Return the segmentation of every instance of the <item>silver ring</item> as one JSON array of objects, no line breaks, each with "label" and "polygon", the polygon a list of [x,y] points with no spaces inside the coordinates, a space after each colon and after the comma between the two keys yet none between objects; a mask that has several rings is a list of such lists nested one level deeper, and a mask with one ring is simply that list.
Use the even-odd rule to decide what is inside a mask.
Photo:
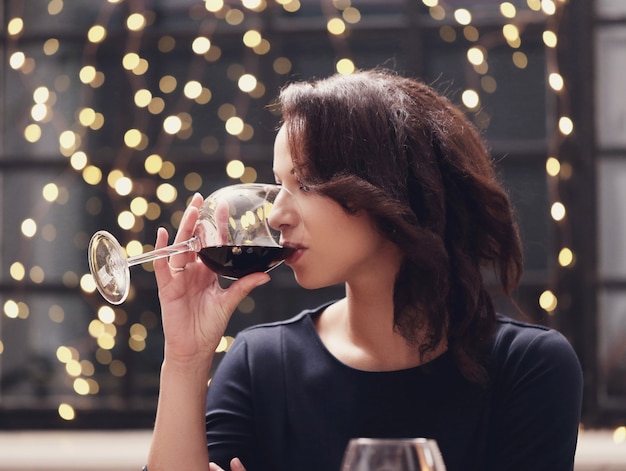
[{"label": "silver ring", "polygon": [[171,271],[174,272],[181,272],[185,270],[186,269],[186,265],[185,265],[181,267],[172,267],[168,261],[168,265]]}]

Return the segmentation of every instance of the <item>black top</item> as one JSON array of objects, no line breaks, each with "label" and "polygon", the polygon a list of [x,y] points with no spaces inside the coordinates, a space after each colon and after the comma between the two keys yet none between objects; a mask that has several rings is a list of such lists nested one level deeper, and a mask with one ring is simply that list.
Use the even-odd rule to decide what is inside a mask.
[{"label": "black top", "polygon": [[425,437],[437,440],[448,471],[466,470],[521,471],[568,471],[573,469],[582,396],[582,374],[579,362],[571,346],[559,332],[544,327],[522,323],[499,316],[489,369],[490,381],[486,387],[470,382],[462,376],[448,352],[427,364],[410,369],[388,372],[366,372],[349,367],[337,360],[324,346],[311,320],[325,307],[303,312],[290,320],[253,327],[241,332],[220,364],[209,386],[206,423],[209,457],[227,470],[231,457],[239,456],[248,471],[339,471],[347,441],[353,437]]}]

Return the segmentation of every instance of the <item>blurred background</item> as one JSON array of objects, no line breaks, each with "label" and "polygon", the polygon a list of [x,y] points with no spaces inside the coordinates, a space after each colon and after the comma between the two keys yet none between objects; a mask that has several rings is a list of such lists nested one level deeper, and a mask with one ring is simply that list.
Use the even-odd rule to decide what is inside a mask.
[{"label": "blurred background", "polygon": [[[583,427],[611,428],[618,440],[626,440],[626,91],[626,2],[619,0],[88,0],[4,0],[0,2],[0,202],[0,429],[150,429],[154,418],[163,345],[156,286],[150,263],[132,268],[130,298],[120,306],[109,306],[97,292],[87,267],[87,247],[91,233],[103,228],[116,235],[129,255],[151,250],[157,227],[163,224],[173,235],[189,198],[197,191],[206,196],[218,187],[237,182],[271,181],[272,146],[278,118],[269,105],[286,82],[381,66],[425,80],[462,107],[482,131],[517,211],[526,250],[525,276],[516,297],[529,319],[559,329],[576,348],[586,376]],[[343,294],[340,286],[312,292],[298,288],[287,267],[273,271],[272,281],[241,302],[219,350],[225,352],[238,331],[251,324],[285,318]],[[505,314],[517,316],[511,305],[499,304]]]}]

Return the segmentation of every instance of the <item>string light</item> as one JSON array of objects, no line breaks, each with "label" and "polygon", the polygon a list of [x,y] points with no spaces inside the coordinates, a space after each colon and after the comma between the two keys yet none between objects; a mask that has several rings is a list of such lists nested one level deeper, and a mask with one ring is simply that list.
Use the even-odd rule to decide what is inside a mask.
[{"label": "string light", "polygon": [[[550,208],[550,216],[559,226],[560,233],[567,233],[566,219],[567,209],[564,203],[560,200],[558,188],[559,180],[570,177],[567,173],[562,171],[563,166],[559,159],[558,148],[562,141],[575,131],[574,121],[569,116],[563,115],[558,119],[557,128],[560,138],[555,140],[554,148],[550,150],[551,155],[546,162],[546,169],[549,185],[549,193],[553,199]],[[560,1],[558,4],[551,0],[527,0],[527,6],[531,11],[542,12],[546,17],[546,26],[541,38],[546,47],[549,63],[549,73],[546,81],[555,93],[560,94],[566,87],[565,80],[558,70],[558,62],[554,57],[554,51],[558,45],[557,25],[559,14],[565,7],[566,1]],[[514,65],[520,69],[528,67],[528,57],[521,49],[522,43],[520,26],[523,24],[517,7],[510,2],[504,2],[500,4],[499,10],[505,22],[502,28],[502,38],[512,50],[511,58]],[[489,67],[488,50],[479,45],[471,45],[467,51],[467,60],[477,74],[482,75],[480,81],[482,93],[492,93],[496,90],[497,84],[494,78],[487,75]],[[479,36],[478,30],[471,23],[471,11],[464,9],[459,9],[449,12],[436,0],[421,0],[428,9],[433,20],[444,21],[451,13],[457,23],[465,26],[464,32],[471,27],[471,39],[466,35],[466,39],[476,42]],[[480,97],[479,90],[467,88],[461,95],[462,102],[468,111],[480,112]],[[539,306],[551,315],[555,314],[559,299],[553,289],[545,291],[539,298]],[[574,265],[575,255],[571,248],[564,246],[557,251],[558,266],[566,269]],[[446,24],[440,30],[440,35],[444,41],[453,42],[456,38],[456,31]]]}]

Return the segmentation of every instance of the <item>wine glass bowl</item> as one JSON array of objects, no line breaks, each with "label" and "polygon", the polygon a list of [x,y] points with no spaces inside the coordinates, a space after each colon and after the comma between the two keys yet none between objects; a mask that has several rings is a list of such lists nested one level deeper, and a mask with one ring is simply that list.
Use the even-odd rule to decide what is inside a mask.
[{"label": "wine glass bowl", "polygon": [[206,199],[199,213],[198,221],[194,230],[194,235],[197,239],[197,248],[198,256],[208,267],[225,278],[236,279],[254,272],[269,271],[284,261],[295,249],[280,246],[280,232],[269,225],[269,216],[279,191],[288,191],[277,185],[243,184],[223,188],[215,192]]},{"label": "wine glass bowl", "polygon": [[341,471],[445,471],[446,469],[437,444],[435,440],[423,438],[394,439],[356,438],[349,441],[344,456]]},{"label": "wine glass bowl", "polygon": [[190,251],[196,252],[199,259],[217,274],[230,279],[236,279],[254,272],[268,272],[282,263],[295,249],[280,246],[280,232],[269,225],[269,216],[279,192],[288,192],[282,186],[271,184],[249,183],[232,185],[217,190],[205,199],[200,209],[192,237],[185,241],[128,258],[117,239],[107,231],[98,231],[92,236],[88,250],[89,267],[99,293],[111,304],[121,304],[128,296],[130,285],[130,267],[141,263]]}]

